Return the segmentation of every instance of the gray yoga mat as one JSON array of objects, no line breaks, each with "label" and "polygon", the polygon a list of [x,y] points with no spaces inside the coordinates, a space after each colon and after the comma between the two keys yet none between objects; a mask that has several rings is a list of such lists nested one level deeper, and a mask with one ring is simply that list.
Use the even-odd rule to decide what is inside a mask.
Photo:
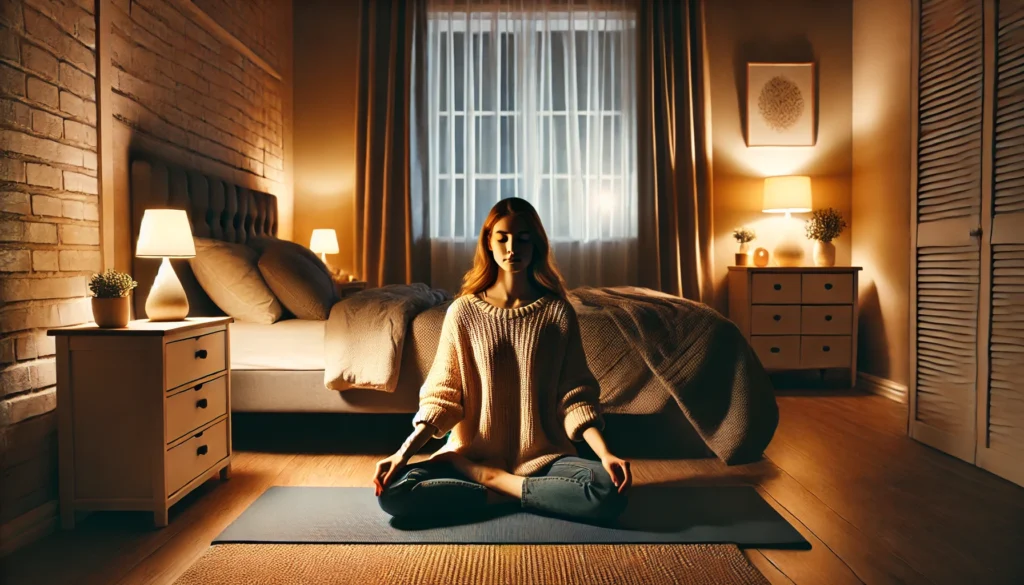
[{"label": "gray yoga mat", "polygon": [[601,526],[523,511],[515,504],[494,506],[492,511],[473,518],[411,522],[394,519],[380,508],[372,488],[334,487],[292,487],[274,486],[264,493],[214,540],[213,544],[236,543],[398,544],[456,544],[679,543],[734,544],[744,546],[770,548],[810,548],[810,544],[749,486],[712,487],[640,486],[631,488],[627,507],[617,521]]}]

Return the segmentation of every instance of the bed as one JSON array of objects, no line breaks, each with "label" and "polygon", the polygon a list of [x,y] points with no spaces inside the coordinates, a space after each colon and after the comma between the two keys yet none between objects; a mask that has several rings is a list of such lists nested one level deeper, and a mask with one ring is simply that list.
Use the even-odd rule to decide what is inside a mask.
[{"label": "bed", "polygon": [[[683,413],[684,435],[696,435],[727,464],[758,459],[773,435],[779,416],[769,378],[737,327],[706,306],[643,289],[624,287],[611,289],[583,288],[572,290],[569,298],[577,312],[588,361],[601,386],[602,409],[605,414],[644,417]],[[422,305],[398,329],[401,337],[389,388],[337,385],[338,347],[358,347],[362,337],[376,334],[370,327],[360,332],[358,317],[381,296],[372,289],[337,302],[328,320],[286,319],[267,325],[236,321],[231,327],[232,412],[414,413],[418,406],[419,390],[430,367],[449,300]],[[240,244],[278,236],[276,198],[197,171],[185,169],[145,155],[135,155],[130,166],[133,243],[145,208],[173,207],[187,210],[195,236]],[[190,301],[190,317],[224,315],[199,284],[187,261],[171,261]],[[133,273],[139,284],[134,300],[135,315],[144,315],[145,298],[159,263],[137,258],[133,260]],[[347,311],[349,322],[335,317]],[[362,313],[351,308],[362,301]],[[405,295],[409,289],[395,288]]]}]

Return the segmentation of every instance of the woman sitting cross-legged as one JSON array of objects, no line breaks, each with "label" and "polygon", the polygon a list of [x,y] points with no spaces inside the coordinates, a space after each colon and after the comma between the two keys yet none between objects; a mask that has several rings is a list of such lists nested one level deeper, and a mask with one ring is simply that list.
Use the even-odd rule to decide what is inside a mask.
[{"label": "woman sitting cross-legged", "polygon": [[[378,462],[374,479],[380,507],[394,517],[442,517],[479,511],[496,502],[519,501],[522,508],[580,520],[603,521],[616,517],[625,507],[625,492],[631,483],[630,463],[610,453],[601,435],[604,425],[599,408],[599,387],[587,364],[575,311],[566,298],[566,286],[553,261],[546,234],[534,207],[524,199],[508,198],[497,203],[486,218],[478,242],[473,268],[466,274],[461,292],[445,314],[437,354],[420,393],[420,407],[413,420],[415,430],[396,453]],[[408,466],[409,459],[432,437],[441,438],[451,431],[447,443],[427,460]],[[586,440],[601,462],[578,458],[573,442]]]}]

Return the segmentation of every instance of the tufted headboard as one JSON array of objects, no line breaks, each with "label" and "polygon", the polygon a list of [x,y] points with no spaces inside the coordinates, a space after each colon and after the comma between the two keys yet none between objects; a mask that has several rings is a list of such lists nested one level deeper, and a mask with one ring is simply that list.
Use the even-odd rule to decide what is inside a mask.
[{"label": "tufted headboard", "polygon": [[[257,237],[277,237],[277,200],[275,196],[235,185],[220,178],[185,169],[145,155],[135,155],[130,166],[130,194],[132,222],[131,245],[133,278],[139,283],[134,295],[134,318],[145,318],[145,302],[161,261],[157,259],[135,258],[134,253],[143,214],[147,208],[169,208],[184,209],[188,213],[194,236],[244,244]],[[224,315],[209,298],[197,282],[187,260],[171,260],[172,265],[184,288],[190,304],[189,317]]]}]

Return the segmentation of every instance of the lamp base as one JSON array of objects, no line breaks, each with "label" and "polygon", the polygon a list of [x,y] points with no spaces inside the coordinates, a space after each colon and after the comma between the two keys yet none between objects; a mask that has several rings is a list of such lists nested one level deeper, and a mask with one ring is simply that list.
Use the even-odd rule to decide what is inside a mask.
[{"label": "lamp base", "polygon": [[189,310],[188,300],[184,290],[168,259],[163,258],[157,275],[148,296],[145,307],[146,314],[150,321],[181,321],[187,317]]}]

